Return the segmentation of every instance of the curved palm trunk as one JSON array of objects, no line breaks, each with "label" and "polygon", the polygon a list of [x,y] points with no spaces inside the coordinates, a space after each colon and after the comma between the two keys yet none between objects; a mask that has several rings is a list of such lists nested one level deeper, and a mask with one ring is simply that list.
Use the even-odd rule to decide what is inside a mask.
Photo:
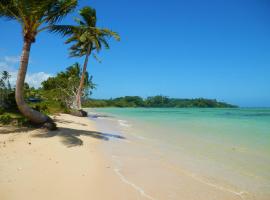
[{"label": "curved palm trunk", "polygon": [[77,108],[80,109],[81,109],[81,100],[82,92],[84,85],[85,79],[85,75],[87,67],[89,56],[91,52],[91,46],[89,45],[85,59],[83,69],[81,78],[79,87],[77,93],[76,98]]},{"label": "curved palm trunk", "polygon": [[47,122],[53,124],[53,120],[49,117],[35,110],[34,110],[27,105],[24,100],[24,85],[26,73],[27,71],[29,56],[32,42],[30,41],[25,40],[24,42],[23,49],[20,62],[20,65],[17,77],[15,98],[17,105],[21,113],[31,121],[34,123],[39,124],[43,124]]}]

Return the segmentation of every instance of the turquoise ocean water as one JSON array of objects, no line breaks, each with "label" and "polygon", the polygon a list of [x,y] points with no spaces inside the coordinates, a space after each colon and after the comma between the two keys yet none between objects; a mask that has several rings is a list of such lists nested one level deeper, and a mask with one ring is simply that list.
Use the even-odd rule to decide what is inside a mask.
[{"label": "turquoise ocean water", "polygon": [[240,193],[243,192],[243,199],[270,199],[270,109],[252,108],[222,109],[176,108],[101,108],[90,110],[94,112],[106,115],[104,118],[111,119],[118,123],[119,129],[127,138],[133,137],[142,143],[140,150],[145,147],[145,152],[149,152],[151,146],[151,151],[158,152],[156,155],[152,154],[151,158],[157,155],[157,159],[161,157],[172,165],[186,170],[192,174],[197,174],[198,176],[212,184],[216,184],[220,187]]}]

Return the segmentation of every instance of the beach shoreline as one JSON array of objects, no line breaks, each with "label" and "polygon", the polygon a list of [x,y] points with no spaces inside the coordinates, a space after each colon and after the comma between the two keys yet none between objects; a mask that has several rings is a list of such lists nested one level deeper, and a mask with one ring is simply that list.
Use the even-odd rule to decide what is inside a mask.
[{"label": "beach shoreline", "polygon": [[[31,130],[6,128],[0,127],[0,200],[42,199],[62,200],[75,199],[82,200],[86,199],[103,200],[108,199],[123,200],[144,199],[157,200],[169,199],[202,200],[207,199],[228,200],[249,200],[256,199],[246,192],[233,187],[231,185],[225,186],[202,176],[175,165],[149,145],[144,138],[137,138],[133,135],[121,130],[129,129],[130,123],[123,118],[116,118],[96,113],[98,114],[85,118],[77,117],[66,114],[61,114],[53,117],[59,127],[58,131],[46,131],[42,129],[35,129]],[[117,130],[117,125],[121,128]]]},{"label": "beach shoreline", "polygon": [[[101,132],[119,133],[126,139],[112,141],[103,146],[112,162],[119,177],[136,190],[152,199],[195,199],[219,199],[268,200],[270,195],[268,191],[267,165],[268,159],[261,159],[267,155],[262,146],[255,148],[255,140],[250,147],[248,136],[253,136],[252,130],[258,130],[263,135],[267,118],[261,115],[261,110],[257,110],[203,109],[163,109],[113,108],[88,109],[92,112],[98,128]],[[240,140],[235,140],[241,133],[247,137]],[[259,166],[249,162],[252,160],[258,163],[264,162]],[[258,120],[259,126],[253,126],[254,120]],[[267,176],[262,176],[263,172]],[[248,121],[250,125],[246,125]]]},{"label": "beach shoreline", "polygon": [[162,155],[147,141],[150,138],[142,138],[136,135],[136,129],[132,129],[132,131],[127,131],[134,125],[124,118],[108,115],[104,115],[104,113],[94,114],[94,116],[101,116],[95,119],[98,129],[105,132],[120,133],[126,140],[117,140],[105,145],[104,147],[108,160],[111,160],[114,170],[121,180],[141,194],[141,199],[159,200],[168,199],[195,199],[202,200],[207,198],[214,199],[229,199],[233,200],[242,199],[248,199],[245,192],[239,191],[235,188],[230,186],[223,186],[212,180],[207,180],[200,176],[200,174],[195,174],[181,167],[177,166],[170,162],[170,160]]}]

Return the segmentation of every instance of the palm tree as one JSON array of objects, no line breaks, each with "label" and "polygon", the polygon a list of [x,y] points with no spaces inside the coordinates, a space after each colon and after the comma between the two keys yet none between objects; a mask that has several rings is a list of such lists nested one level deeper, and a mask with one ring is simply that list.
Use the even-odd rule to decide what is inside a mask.
[{"label": "palm tree", "polygon": [[[72,28],[63,26],[56,26],[52,28],[52,31],[57,32],[63,35],[71,35],[69,39],[65,42],[74,44],[70,47],[71,53],[69,54],[73,57],[80,57],[85,56],[84,64],[79,87],[77,93],[76,98],[77,108],[81,110],[81,100],[82,92],[84,87],[86,70],[87,68],[89,57],[93,51],[99,52],[103,45],[107,49],[109,49],[109,45],[106,38],[114,37],[118,41],[120,40],[120,36],[117,33],[105,28],[100,28],[96,27],[97,18],[96,17],[96,10],[88,6],[83,8],[79,12],[81,18],[75,18],[76,23],[77,21],[77,26],[73,26]],[[93,56],[97,59],[96,55]]]},{"label": "palm tree", "polygon": [[16,86],[16,94],[15,96],[18,107],[22,114],[26,117],[31,121],[38,124],[45,124],[43,123],[54,125],[50,128],[55,128],[55,124],[53,124],[52,119],[45,115],[29,107],[24,100],[23,96],[23,90],[28,64],[29,57],[30,53],[31,45],[35,42],[37,34],[45,30],[54,25],[74,9],[77,5],[77,0],[0,0],[0,17],[4,17],[11,20],[15,20],[19,22],[22,27],[23,39],[23,47],[17,79]]}]

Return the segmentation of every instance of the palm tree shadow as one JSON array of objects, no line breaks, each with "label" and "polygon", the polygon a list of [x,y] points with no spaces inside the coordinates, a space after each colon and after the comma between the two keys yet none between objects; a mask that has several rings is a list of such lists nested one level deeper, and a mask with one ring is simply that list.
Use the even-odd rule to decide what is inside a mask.
[{"label": "palm tree shadow", "polygon": [[46,138],[52,137],[56,136],[61,137],[62,142],[65,146],[70,147],[78,146],[83,145],[83,140],[80,138],[78,137],[83,136],[88,136],[93,138],[98,139],[105,141],[107,141],[113,138],[120,139],[126,139],[123,136],[114,134],[104,133],[96,131],[90,131],[82,130],[67,128],[60,128],[56,131],[50,131],[33,135],[33,137]]},{"label": "palm tree shadow", "polygon": [[27,132],[35,130],[37,128],[22,127],[15,127],[11,126],[7,126],[5,127],[0,127],[0,134],[9,134],[16,133]]},{"label": "palm tree shadow", "polygon": [[65,124],[71,124],[69,123],[77,124],[83,126],[87,126],[87,124],[81,123],[76,122],[67,120],[59,119],[54,119],[55,122]]}]

